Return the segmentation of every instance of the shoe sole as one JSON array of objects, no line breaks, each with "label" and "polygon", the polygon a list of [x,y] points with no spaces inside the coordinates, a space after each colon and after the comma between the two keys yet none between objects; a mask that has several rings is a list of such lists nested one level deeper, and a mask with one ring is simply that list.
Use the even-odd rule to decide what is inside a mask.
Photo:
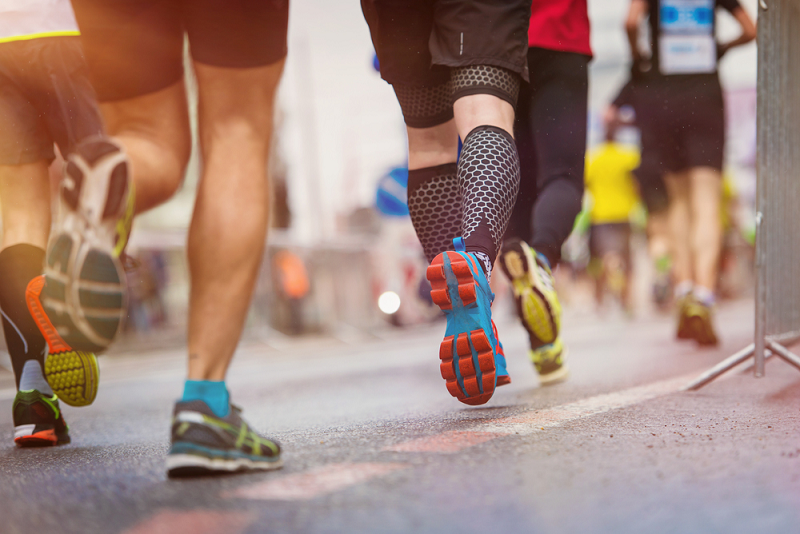
[{"label": "shoe sole", "polygon": [[248,471],[268,471],[283,468],[283,460],[279,459],[275,461],[255,461],[245,458],[226,459],[222,458],[215,459],[189,454],[169,454],[166,460],[167,473],[169,477],[176,478],[206,476],[223,473],[232,473]]},{"label": "shoe sole", "polygon": [[61,233],[55,235],[49,246],[45,266],[46,284],[40,299],[46,313],[68,344],[78,350],[86,352],[100,352],[108,347],[120,329],[125,315],[126,303],[125,275],[121,262],[109,252],[92,246],[76,234]]},{"label": "shoe sole", "polygon": [[[502,344],[499,340],[499,335],[494,321],[492,321],[492,325],[494,337],[498,340],[498,344],[497,357],[495,361],[496,371],[496,387],[507,385],[511,383],[511,378],[507,370],[507,363]],[[506,374],[501,374],[501,369],[497,362],[498,359],[502,359],[503,364],[502,366]]]},{"label": "shoe sole", "polygon": [[41,303],[40,298],[45,282],[44,277],[40,276],[32,280],[26,288],[26,301],[30,312],[37,326],[48,344],[48,354],[45,364],[44,374],[46,379],[56,395],[67,404],[71,406],[86,406],[93,403],[97,395],[99,380],[99,368],[95,354],[73,350],[60,335],[45,312]]},{"label": "shoe sole", "polygon": [[539,374],[539,379],[540,385],[545,386],[549,386],[557,384],[565,381],[569,378],[570,372],[568,365],[564,364],[558,369],[549,373],[543,375]]},{"label": "shoe sole", "polygon": [[70,443],[70,439],[68,435],[59,437],[56,433],[54,429],[48,429],[35,432],[36,425],[32,424],[28,425],[20,425],[15,428],[15,436],[14,441],[17,446],[21,448],[48,447]]},{"label": "shoe sole", "polygon": [[709,334],[707,330],[706,323],[702,317],[698,316],[691,316],[686,319],[687,329],[691,334],[690,338],[695,340],[699,345],[708,347],[717,346],[718,344],[718,338],[713,333]]},{"label": "shoe sole", "polygon": [[549,344],[555,341],[558,335],[558,328],[553,324],[552,315],[552,310],[543,293],[538,287],[537,277],[532,266],[538,268],[530,250],[526,250],[516,242],[503,252],[501,256],[501,267],[511,283],[515,298],[518,314],[527,330],[536,340],[540,344]]},{"label": "shoe sole", "polygon": [[[450,394],[461,402],[470,405],[479,405],[488,402],[494,392],[496,385],[496,371],[493,351],[489,337],[475,319],[465,322],[471,322],[478,328],[445,337],[440,346],[440,371]],[[446,315],[455,314],[464,309],[477,307],[477,287],[468,260],[456,252],[446,252],[436,257],[427,270],[426,275],[432,287],[431,294],[432,300]],[[481,268],[473,264],[476,269]]]}]

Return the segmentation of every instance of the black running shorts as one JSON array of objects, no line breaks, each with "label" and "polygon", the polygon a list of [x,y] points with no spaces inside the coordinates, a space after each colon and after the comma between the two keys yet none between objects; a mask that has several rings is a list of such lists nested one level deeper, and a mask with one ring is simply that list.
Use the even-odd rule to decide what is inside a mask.
[{"label": "black running shorts", "polygon": [[283,59],[287,52],[288,0],[72,0],[95,86],[101,102],[132,98],[160,90],[179,81],[183,75],[184,32],[188,35],[189,47],[193,61],[212,66],[243,69],[268,65]]},{"label": "black running shorts", "polygon": [[721,171],[723,166],[725,133],[724,104],[721,86],[716,74],[698,76],[670,76],[654,81],[647,97],[652,99],[652,104],[637,107],[637,121],[641,125],[642,143],[645,152],[653,151],[652,155],[663,172],[675,173],[698,167],[709,167]]},{"label": "black running shorts", "polygon": [[484,65],[497,66],[519,74],[524,80],[528,80],[527,54],[528,42],[527,33],[531,10],[531,0],[362,0],[362,5],[379,61],[382,78],[391,84],[431,87],[446,83],[450,78],[449,67]]},{"label": "black running shorts", "polygon": [[0,43],[0,165],[17,165],[54,160],[54,142],[64,156],[70,153],[75,145],[86,137],[103,133],[103,124],[78,37],[50,37],[35,39]]}]

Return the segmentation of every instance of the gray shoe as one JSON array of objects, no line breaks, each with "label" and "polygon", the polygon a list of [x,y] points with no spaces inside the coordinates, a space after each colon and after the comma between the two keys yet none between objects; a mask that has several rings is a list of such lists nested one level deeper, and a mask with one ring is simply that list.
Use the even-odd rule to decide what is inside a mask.
[{"label": "gray shoe", "polygon": [[241,417],[239,408],[231,405],[228,415],[223,418],[217,417],[204,401],[196,400],[188,402],[177,402],[174,409],[171,437],[171,446],[166,459],[168,476],[173,477],[200,476],[220,473],[253,470],[271,470],[283,467],[280,445],[276,442],[256,434]]}]

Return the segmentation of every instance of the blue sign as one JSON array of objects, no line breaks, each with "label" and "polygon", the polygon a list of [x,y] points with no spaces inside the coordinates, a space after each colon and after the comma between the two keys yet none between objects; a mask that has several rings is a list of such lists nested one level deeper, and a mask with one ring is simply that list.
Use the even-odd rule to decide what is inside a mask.
[{"label": "blue sign", "polygon": [[407,199],[408,173],[408,169],[404,167],[397,167],[392,169],[384,176],[379,180],[376,197],[376,207],[379,212],[385,215],[398,217],[407,216],[409,213]]}]

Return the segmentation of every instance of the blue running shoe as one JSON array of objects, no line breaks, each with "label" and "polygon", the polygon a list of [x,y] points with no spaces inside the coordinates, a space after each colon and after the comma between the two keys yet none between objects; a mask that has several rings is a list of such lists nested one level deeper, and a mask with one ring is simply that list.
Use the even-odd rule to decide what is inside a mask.
[{"label": "blue running shoe", "polygon": [[491,304],[494,298],[485,275],[476,256],[465,251],[463,238],[454,238],[455,252],[445,252],[436,256],[425,274],[432,285],[431,298],[445,314],[447,321],[445,336],[440,346],[440,369],[450,394],[465,404],[478,405],[486,403],[493,394],[497,383],[496,362],[499,344],[494,331],[491,316]]}]

